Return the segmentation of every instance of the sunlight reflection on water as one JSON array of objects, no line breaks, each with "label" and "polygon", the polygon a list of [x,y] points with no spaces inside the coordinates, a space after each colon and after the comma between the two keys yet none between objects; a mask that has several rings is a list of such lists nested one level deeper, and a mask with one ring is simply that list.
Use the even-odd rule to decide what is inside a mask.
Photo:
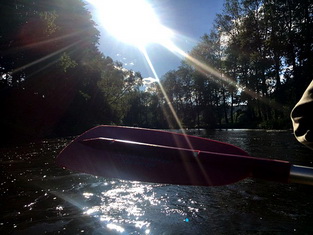
[{"label": "sunlight reflection on water", "polygon": [[[133,226],[139,229],[146,234],[149,234],[150,223],[145,216],[145,207],[160,204],[160,200],[155,195],[152,191],[153,189],[152,185],[137,182],[121,181],[118,185],[113,181],[111,182],[111,189],[96,193],[84,192],[83,195],[87,200],[100,199],[101,203],[82,208],[84,209],[84,214],[91,215],[99,219],[103,223],[105,223],[107,228],[121,233],[125,231],[123,226],[127,223],[127,226]],[[108,183],[102,184],[107,188]],[[95,200],[93,201],[97,202],[100,200]]]},{"label": "sunlight reflection on water", "polygon": [[[197,218],[199,212],[204,212],[206,209],[203,203],[200,203],[196,200],[190,198],[183,194],[186,187],[182,187],[158,184],[150,184],[132,181],[114,180],[105,182],[92,189],[86,185],[85,188],[80,189],[82,197],[82,204],[89,205],[82,208],[84,214],[92,217],[98,220],[102,227],[118,233],[129,234],[130,231],[136,231],[140,234],[151,234],[152,230],[151,223],[155,224],[159,222],[161,218],[168,218],[168,226],[171,226],[171,223],[177,223],[190,222],[193,218]],[[93,191],[84,190],[88,188]]]},{"label": "sunlight reflection on water", "polygon": [[[289,234],[295,231],[299,234],[310,234],[312,230],[313,202],[312,198],[313,188],[303,185],[286,185],[250,179],[231,185],[219,187],[194,187],[174,185],[154,184],[103,178],[64,170],[55,164],[54,158],[69,140],[53,140],[45,142],[36,143],[9,149],[0,149],[2,157],[1,166],[0,193],[3,203],[1,205],[0,234],[90,234],[94,235],[103,234],[150,234],[252,234],[261,233],[274,234]],[[272,133],[260,131],[233,130],[208,132],[204,130],[188,130],[192,134],[201,136],[205,134],[209,138],[226,141],[245,149],[250,153],[261,157],[276,158],[293,161],[301,165],[312,166],[312,156],[311,152],[297,145],[291,134],[286,132]]]}]

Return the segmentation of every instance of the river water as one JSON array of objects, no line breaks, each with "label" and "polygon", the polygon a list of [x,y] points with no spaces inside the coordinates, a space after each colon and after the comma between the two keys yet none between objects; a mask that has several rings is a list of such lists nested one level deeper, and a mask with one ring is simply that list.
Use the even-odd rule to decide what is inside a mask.
[{"label": "river water", "polygon": [[[0,149],[1,158],[0,163],[1,170],[0,187],[1,204],[0,229],[1,234],[313,234],[313,186],[290,184],[283,184],[251,179],[247,179],[232,185],[213,187],[203,187],[153,184],[104,178],[70,171],[59,167],[55,163],[55,158],[61,149],[70,142],[71,138],[66,139],[53,139]],[[203,130],[191,130],[189,134],[201,136],[230,143],[244,149],[252,156],[285,160],[302,165],[313,166],[313,152],[297,143],[290,131],[238,130],[224,130],[208,132]]]}]

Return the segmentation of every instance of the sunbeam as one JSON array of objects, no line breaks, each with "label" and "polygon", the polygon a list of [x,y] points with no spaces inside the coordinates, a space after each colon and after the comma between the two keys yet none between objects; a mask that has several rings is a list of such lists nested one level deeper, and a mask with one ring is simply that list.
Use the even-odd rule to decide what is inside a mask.
[{"label": "sunbeam", "polygon": [[[159,77],[147,52],[146,48],[149,43],[155,43],[162,46],[180,58],[185,59],[198,71],[210,79],[209,74],[213,76],[215,83],[219,81],[233,87],[237,90],[239,89],[250,96],[265,103],[269,103],[270,101],[258,94],[244,87],[238,85],[235,80],[227,76],[217,69],[214,68],[208,64],[202,62],[185,52],[174,43],[172,39],[175,35],[176,38],[183,37],[178,34],[173,35],[172,31],[161,25],[151,6],[143,0],[138,0],[130,2],[122,0],[120,0],[114,3],[110,1],[102,1],[104,2],[88,0],[89,2],[98,7],[98,11],[104,15],[101,21],[106,30],[118,39],[137,47],[143,55],[148,66],[155,78],[172,115],[180,130],[185,134],[182,124],[160,81]],[[202,172],[208,182],[210,180],[200,162],[198,162]],[[121,6],[127,7],[127,11],[121,11]],[[193,149],[193,147],[187,138],[186,139],[190,148]],[[186,168],[189,173],[188,166],[186,163]],[[146,14],[141,15],[142,11]],[[138,15],[144,16],[139,18]],[[190,174],[191,179],[194,177]],[[132,15],[128,15],[130,11]],[[280,106],[276,105],[278,109]],[[170,123],[170,120],[166,120]]]},{"label": "sunbeam", "polygon": [[179,48],[173,43],[170,41],[162,45],[165,47],[176,55],[181,58],[185,58],[200,72],[204,73],[205,75],[210,74],[211,74],[215,77],[225,82],[234,87],[238,88],[238,85],[231,79],[225,76],[221,76],[222,73],[207,64],[204,63],[194,58]]},{"label": "sunbeam", "polygon": [[[147,52],[144,47],[140,49],[141,50],[150,68],[154,75],[162,93],[169,107],[171,112],[175,119],[179,127],[183,134],[187,134],[186,133],[178,116],[177,115],[177,114],[164,89],[160,81],[152,63]],[[201,163],[201,161],[200,163],[196,157],[197,163],[198,163],[202,173],[205,177],[208,183],[210,180],[206,171],[203,167]],[[190,169],[190,165],[187,163],[186,162],[185,167],[187,170],[187,172],[190,172],[189,176],[192,180],[194,176],[191,173]],[[190,149],[194,149],[194,148],[191,143],[187,137],[185,137],[187,143]]]},{"label": "sunbeam", "polygon": [[281,105],[272,101],[271,101],[267,98],[258,94],[257,93],[237,84],[233,79],[227,76],[221,72],[219,70],[215,69],[209,65],[202,62],[191,56],[178,47],[171,41],[167,41],[167,42],[162,44],[162,47],[163,46],[180,58],[185,59],[192,65],[194,66],[197,71],[207,76],[209,74],[213,75],[213,76],[226,84],[231,86],[240,91],[243,92],[253,98],[261,101],[266,104],[269,104],[274,108],[278,110],[282,110],[283,109]]},{"label": "sunbeam", "polygon": [[[71,44],[56,51],[38,59],[30,63],[15,69],[15,70],[12,71],[12,75],[13,74],[26,69],[44,61],[58,54],[60,54],[70,48],[76,45],[82,41],[84,40],[79,40],[79,41],[72,43]],[[54,64],[53,61],[52,64]],[[51,65],[51,64],[52,63],[48,64]]]},{"label": "sunbeam", "polygon": [[141,50],[152,72],[154,76],[158,82],[158,84],[163,95],[174,117],[177,124],[182,131],[183,129],[181,122],[178,117],[176,112],[169,99],[161,83],[160,82],[159,78],[150,59],[146,50],[143,46],[141,49]]}]

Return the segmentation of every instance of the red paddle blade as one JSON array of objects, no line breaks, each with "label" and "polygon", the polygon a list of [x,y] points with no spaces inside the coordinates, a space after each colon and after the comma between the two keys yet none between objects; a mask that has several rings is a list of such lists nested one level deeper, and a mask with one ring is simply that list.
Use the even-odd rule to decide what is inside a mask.
[{"label": "red paddle blade", "polygon": [[[72,170],[83,172],[106,177],[149,182],[175,184],[213,186],[230,184],[250,176],[266,178],[282,182],[287,182],[289,174],[290,164],[286,162],[274,161],[249,157],[247,153],[237,147],[224,143],[202,138],[163,131],[138,128],[104,126],[100,126],[88,131],[76,139],[61,152],[57,159],[58,164]],[[269,171],[264,174],[267,169]]]}]

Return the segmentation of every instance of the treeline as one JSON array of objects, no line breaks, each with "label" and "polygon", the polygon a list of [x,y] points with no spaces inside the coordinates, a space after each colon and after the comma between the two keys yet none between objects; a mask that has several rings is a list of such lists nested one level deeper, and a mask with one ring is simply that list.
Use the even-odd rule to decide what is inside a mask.
[{"label": "treeline", "polygon": [[77,134],[93,126],[100,124],[120,123],[129,107],[127,95],[139,88],[141,81],[140,74],[125,70],[121,64],[102,54],[98,49],[99,33],[95,26],[92,17],[81,0],[51,0],[47,1],[37,0],[2,0],[0,10],[1,23],[0,30],[0,97],[1,113],[0,118],[2,140],[13,140]]},{"label": "treeline", "polygon": [[[99,33],[82,0],[2,0],[0,11],[0,100],[1,110],[0,121],[2,137],[6,139],[21,139],[38,137],[73,135],[99,124],[110,124],[162,128],[178,128],[177,119],[181,122],[182,126],[190,128],[197,127],[213,128],[218,127],[243,127],[290,128],[289,113],[311,79],[313,67],[312,60],[312,26],[313,6],[312,1],[227,0],[222,14],[217,15],[213,30],[203,36],[180,67],[165,74],[161,81],[166,97],[157,83],[143,88],[141,74],[124,69],[121,63],[113,61],[98,50]],[[172,113],[175,109],[177,117]]]},{"label": "treeline", "polygon": [[226,0],[223,13],[217,15],[214,27],[210,33],[203,36],[198,44],[190,53],[191,57],[179,68],[166,74],[163,80],[163,84],[170,99],[184,125],[188,127],[200,126],[205,127],[239,127],[262,128],[290,128],[290,111],[312,79],[313,69],[312,51],[313,47],[313,2],[297,0],[290,1],[280,0]]}]

